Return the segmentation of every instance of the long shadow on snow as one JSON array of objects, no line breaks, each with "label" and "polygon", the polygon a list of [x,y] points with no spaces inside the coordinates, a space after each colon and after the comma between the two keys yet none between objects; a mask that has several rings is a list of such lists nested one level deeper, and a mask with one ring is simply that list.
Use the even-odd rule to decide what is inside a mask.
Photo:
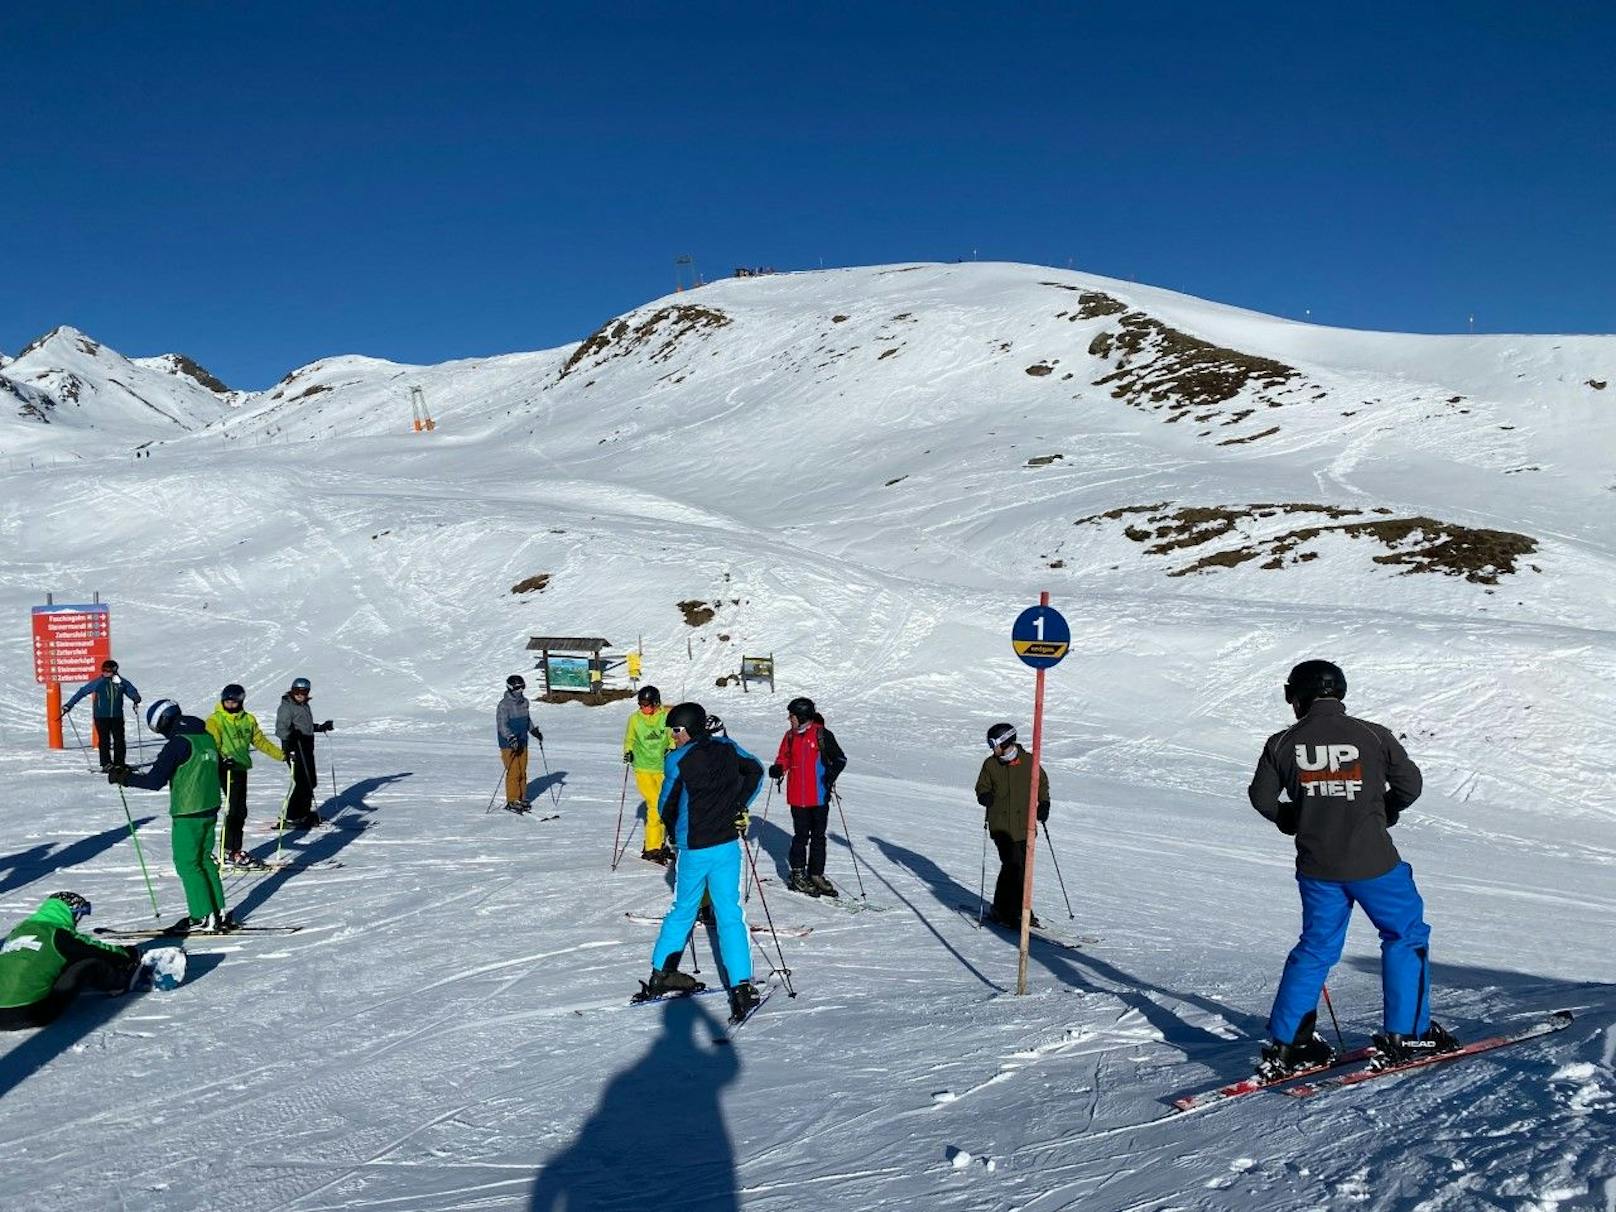
[{"label": "long shadow on snow", "polygon": [[[1616,984],[1593,981],[1580,982],[1508,970],[1431,962],[1431,1000],[1433,1016],[1465,1039],[1493,1033],[1507,1025],[1499,1021],[1458,1021],[1444,1014],[1444,991],[1461,990],[1477,993],[1495,990],[1507,996],[1509,1014],[1527,1014],[1536,1010],[1546,1014],[1561,1008],[1572,1009],[1580,1022],[1591,1013],[1616,1018]],[[1381,1029],[1381,1006],[1378,1000],[1369,1006],[1346,1008],[1339,994],[1334,998],[1338,1012],[1346,1022],[1362,1022],[1365,1032]],[[1375,956],[1355,955],[1345,958],[1342,963],[1361,972],[1380,975],[1380,960]]]},{"label": "long shadow on snow", "polygon": [[[54,850],[55,843],[46,843],[0,859],[0,870],[7,872],[0,880],[0,894],[26,885],[53,873],[86,862],[129,837],[128,825],[114,827]],[[149,824],[156,818],[146,817],[135,821],[136,828]]]},{"label": "long shadow on snow", "polygon": [[[903,904],[933,935],[936,939],[963,967],[984,984],[999,992],[1005,992],[1004,987],[988,977],[977,968],[942,935],[924,914],[883,875],[873,867],[866,865],[872,876],[883,883],[895,899]],[[869,838],[887,859],[912,871],[930,885],[932,881],[928,873],[934,878],[940,878],[955,887],[959,887],[927,859],[894,843],[873,836]],[[933,893],[937,893],[937,888],[932,886]]]},{"label": "long shadow on snow", "polygon": [[[736,1048],[710,1046],[706,1041],[719,1035],[719,1023],[698,998],[663,1002],[663,1031],[639,1060],[612,1078],[572,1144],[539,1170],[529,1207],[534,1212],[555,1212],[559,1209],[640,1209],[666,1202],[707,1212],[733,1212],[739,1208],[734,1151],[721,1108],[721,1092],[736,1079],[740,1066]],[[665,1148],[648,1138],[658,1125],[677,1125],[678,1132]]]},{"label": "long shadow on snow", "polygon": [[529,781],[524,794],[530,803],[537,803],[539,799],[549,795],[551,788],[556,789],[557,801],[556,807],[559,807],[559,799],[564,797],[568,772],[564,770],[556,770],[542,775]]},{"label": "long shadow on snow", "polygon": [[[146,998],[160,999],[169,995],[164,993],[138,993],[112,997],[100,993],[90,992],[79,995],[55,1022],[30,1032],[0,1033],[0,1042],[20,1036],[26,1037],[0,1057],[0,1099],[6,1098],[23,1082],[113,1020],[128,1006],[144,1004]],[[187,957],[186,986],[206,975],[224,959],[224,955],[191,953]],[[86,1085],[93,1085],[93,1077],[87,1077]]]},{"label": "long shadow on snow", "polygon": [[[1065,984],[1083,991],[1109,993],[1140,1013],[1169,1045],[1186,1050],[1199,1047],[1229,1047],[1231,1040],[1187,1022],[1149,995],[1187,1004],[1224,1019],[1244,1035],[1260,1035],[1265,1025],[1265,1018],[1239,1012],[1205,997],[1164,988],[1138,978],[1086,952],[1073,951],[1034,937],[1030,940],[1029,955]],[[948,910],[957,915],[959,906],[979,903],[979,893],[962,885],[927,858],[879,838],[871,838],[886,857],[916,874]],[[1090,978],[1098,977],[1109,984],[1099,985]]]},{"label": "long shadow on snow", "polygon": [[[310,832],[287,832],[280,842],[283,860],[290,858],[312,863],[333,858],[361,835],[361,830],[334,827]],[[270,899],[295,874],[302,863],[294,864],[257,877],[247,876],[250,886],[237,902],[229,907],[239,917],[245,919],[250,913]],[[350,809],[361,816],[376,811],[365,804],[365,797],[379,788],[412,776],[413,771],[360,780],[326,801],[326,805],[337,804]],[[268,859],[273,857],[278,843],[272,839],[258,847],[256,857]],[[232,879],[226,881],[225,890],[227,900],[237,892],[244,880]]]}]

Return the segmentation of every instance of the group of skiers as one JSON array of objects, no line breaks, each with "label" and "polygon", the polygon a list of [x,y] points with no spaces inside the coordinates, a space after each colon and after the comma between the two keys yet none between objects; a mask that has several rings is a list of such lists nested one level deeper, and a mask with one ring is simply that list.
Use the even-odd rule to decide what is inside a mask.
[{"label": "group of skiers", "polygon": [[[1345,714],[1346,676],[1333,662],[1309,659],[1292,668],[1283,691],[1297,722],[1267,739],[1247,793],[1254,808],[1295,841],[1303,929],[1286,962],[1267,1025],[1257,1076],[1271,1082],[1329,1062],[1334,1052],[1317,1028],[1316,1006],[1329,972],[1340,957],[1353,905],[1362,907],[1382,937],[1383,1024],[1372,1040],[1377,1063],[1393,1064],[1459,1047],[1453,1035],[1431,1019],[1429,935],[1419,892],[1388,831],[1422,791],[1421,773],[1390,729]],[[644,860],[674,867],[674,900],[660,928],[641,998],[690,992],[698,985],[677,967],[699,914],[715,924],[734,1017],[741,1018],[758,1002],[741,894],[750,808],[766,777],[781,791],[792,816],[789,889],[808,896],[837,896],[825,873],[828,810],[848,758],[811,699],[796,697],[787,704],[788,726],[769,768],[727,736],[723,723],[693,701],[666,708],[656,687],[645,685],[624,730],[623,761],[645,803]],[[296,678],[281,699],[272,743],[246,708],[242,685],[228,684],[205,723],[164,698],[147,708],[146,722],[165,744],[148,770],[124,763],[123,703],[142,700],[112,660],[63,709],[93,695],[103,769],[112,784],[149,790],[169,789],[173,861],[185,890],[188,915],[172,932],[234,929],[212,852],[221,802],[227,807],[222,848],[226,863],[254,864],[241,845],[252,748],[291,767],[283,827],[300,830],[321,823],[313,808],[315,733],[331,731],[333,721],[314,722],[307,678]],[[90,903],[73,892],[54,893],[0,945],[0,1029],[48,1022],[78,989],[126,988],[139,952],[110,946],[76,930]],[[1001,862],[991,905],[995,922],[1020,926],[1029,802],[1039,823],[1049,818],[1049,778],[1020,744],[1013,724],[991,727],[974,791]],[[527,744],[544,738],[532,721],[522,676],[511,675],[495,714],[508,810],[527,810]]]}]

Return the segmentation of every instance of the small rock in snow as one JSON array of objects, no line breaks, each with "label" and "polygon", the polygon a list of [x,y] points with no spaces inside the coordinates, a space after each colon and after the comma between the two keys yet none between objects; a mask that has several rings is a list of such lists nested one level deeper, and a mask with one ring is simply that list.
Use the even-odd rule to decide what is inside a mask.
[{"label": "small rock in snow", "polygon": [[961,1170],[969,1166],[973,1160],[972,1154],[967,1151],[949,1145],[947,1153],[953,1167],[957,1170]]},{"label": "small rock in snow", "polygon": [[955,1092],[947,1089],[933,1092],[931,1096],[936,1103],[948,1103],[956,1100],[957,1096]]}]

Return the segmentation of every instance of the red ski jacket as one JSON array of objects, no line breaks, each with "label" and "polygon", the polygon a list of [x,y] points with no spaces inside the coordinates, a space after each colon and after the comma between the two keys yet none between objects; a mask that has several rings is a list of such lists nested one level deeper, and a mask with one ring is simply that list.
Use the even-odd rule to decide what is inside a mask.
[{"label": "red ski jacket", "polygon": [[819,724],[811,724],[804,731],[789,730],[783,737],[776,760],[784,775],[786,800],[790,807],[806,807],[826,804],[835,781],[847,763],[847,758],[830,730]]}]

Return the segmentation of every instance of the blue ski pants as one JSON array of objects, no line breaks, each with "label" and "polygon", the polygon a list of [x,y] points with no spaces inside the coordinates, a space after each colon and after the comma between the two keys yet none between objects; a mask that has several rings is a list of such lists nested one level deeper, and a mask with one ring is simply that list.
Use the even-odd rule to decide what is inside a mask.
[{"label": "blue ski pants", "polygon": [[717,846],[679,850],[676,863],[674,898],[658,934],[652,957],[652,968],[659,971],[671,955],[683,949],[690,934],[705,893],[712,901],[724,969],[732,985],[752,979],[750,936],[741,907],[742,844],[738,838]]},{"label": "blue ski pants", "polygon": [[1381,935],[1384,1031],[1419,1036],[1429,1028],[1429,928],[1423,918],[1423,903],[1414,882],[1411,866],[1405,861],[1383,875],[1369,880],[1334,882],[1297,875],[1303,918],[1301,937],[1287,959],[1268,1023],[1269,1038],[1284,1043],[1292,1042],[1305,1016],[1316,1008],[1331,967],[1340,959],[1353,905],[1360,905]]}]

